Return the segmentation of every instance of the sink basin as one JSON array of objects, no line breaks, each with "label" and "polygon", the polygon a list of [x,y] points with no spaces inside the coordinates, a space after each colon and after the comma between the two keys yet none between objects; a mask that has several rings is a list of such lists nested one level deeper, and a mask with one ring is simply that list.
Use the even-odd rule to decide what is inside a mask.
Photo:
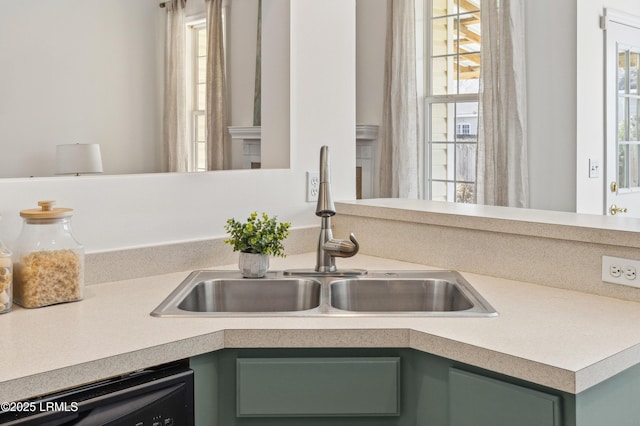
[{"label": "sink basin", "polygon": [[321,282],[308,278],[274,277],[272,273],[267,278],[251,279],[242,278],[239,273],[227,271],[195,271],[151,314],[155,316],[194,316],[189,313],[199,316],[215,316],[226,315],[230,313],[243,314],[285,313],[309,310],[320,306]]},{"label": "sink basin", "polygon": [[361,312],[365,311],[378,312],[399,312],[412,311],[425,312],[462,311],[471,309],[474,305],[454,282],[438,279],[402,278],[389,279],[369,278],[347,279],[333,282],[330,287],[331,305],[337,309]]},{"label": "sink basin", "polygon": [[152,312],[152,316],[169,317],[260,317],[278,316],[282,317],[309,316],[387,316],[410,317],[448,316],[452,317],[495,316],[498,312],[456,271],[369,271],[366,275],[350,276],[316,273],[297,276],[289,271],[285,274],[281,271],[269,272],[265,278],[255,279],[244,279],[238,271],[201,270],[193,272]]},{"label": "sink basin", "polygon": [[440,316],[459,317],[496,316],[497,312],[473,287],[461,274],[455,271],[397,271],[393,272],[376,272],[360,277],[333,279],[329,285],[329,303],[332,309],[348,314],[398,316]]},{"label": "sink basin", "polygon": [[320,298],[320,283],[304,279],[282,279],[265,281],[236,279],[212,279],[206,281],[202,281],[194,286],[178,305],[179,309],[198,312],[282,312],[307,310],[318,306]]}]

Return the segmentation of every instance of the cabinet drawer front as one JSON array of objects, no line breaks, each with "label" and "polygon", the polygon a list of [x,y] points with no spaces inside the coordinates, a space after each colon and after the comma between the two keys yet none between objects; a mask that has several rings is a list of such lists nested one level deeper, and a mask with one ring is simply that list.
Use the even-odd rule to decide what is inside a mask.
[{"label": "cabinet drawer front", "polygon": [[497,380],[451,368],[449,372],[450,399],[449,414],[451,426],[530,426],[560,426],[560,397]]},{"label": "cabinet drawer front", "polygon": [[284,416],[300,417],[323,416],[398,416],[400,409],[399,401],[400,393],[400,358],[393,357],[375,358],[246,358],[237,360],[237,417],[261,417]]}]

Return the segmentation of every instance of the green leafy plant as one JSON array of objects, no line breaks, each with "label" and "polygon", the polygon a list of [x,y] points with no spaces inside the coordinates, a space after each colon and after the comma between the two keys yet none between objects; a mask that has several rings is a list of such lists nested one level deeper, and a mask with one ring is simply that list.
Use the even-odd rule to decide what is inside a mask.
[{"label": "green leafy plant", "polygon": [[274,256],[285,257],[284,248],[282,241],[288,237],[289,234],[290,222],[278,222],[276,217],[270,218],[265,212],[259,216],[256,212],[252,212],[245,223],[235,220],[234,218],[228,219],[224,228],[231,236],[223,242],[233,246],[233,251],[238,251],[249,253],[265,254]]}]

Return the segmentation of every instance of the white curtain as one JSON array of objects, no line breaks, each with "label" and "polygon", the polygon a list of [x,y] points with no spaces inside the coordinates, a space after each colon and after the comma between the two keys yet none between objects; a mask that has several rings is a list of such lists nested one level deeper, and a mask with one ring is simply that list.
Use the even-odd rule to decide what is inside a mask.
[{"label": "white curtain", "polygon": [[206,0],[207,16],[207,33],[208,37],[207,52],[207,65],[206,80],[207,84],[206,107],[207,166],[207,170],[218,170],[230,168],[230,138],[228,130],[227,92],[224,38],[223,10],[223,0]]},{"label": "white curtain", "polygon": [[378,197],[418,198],[420,194],[419,163],[419,149],[418,138],[419,134],[418,107],[416,80],[415,33],[415,0],[388,0],[387,15],[387,25],[385,79],[382,127],[377,156],[379,180],[375,189]]},{"label": "white curtain", "polygon": [[527,147],[525,49],[524,30],[524,0],[482,0],[481,7],[482,24],[479,123],[477,171],[477,203],[482,204],[521,207],[529,207],[529,195]]},{"label": "white curtain", "polygon": [[163,139],[165,166],[165,170],[171,172],[188,172],[189,154],[186,124],[186,89],[184,65],[185,61],[185,38],[186,34],[185,21],[185,12],[186,0],[172,0],[164,4],[167,10],[165,36],[166,34],[164,85],[163,132]]}]

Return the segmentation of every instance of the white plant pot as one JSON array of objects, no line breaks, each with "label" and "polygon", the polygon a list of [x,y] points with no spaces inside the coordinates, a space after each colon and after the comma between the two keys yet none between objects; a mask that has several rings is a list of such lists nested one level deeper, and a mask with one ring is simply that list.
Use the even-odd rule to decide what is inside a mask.
[{"label": "white plant pot", "polygon": [[263,254],[248,253],[240,252],[239,257],[239,268],[245,278],[260,278],[265,276],[269,267],[269,255]]}]

